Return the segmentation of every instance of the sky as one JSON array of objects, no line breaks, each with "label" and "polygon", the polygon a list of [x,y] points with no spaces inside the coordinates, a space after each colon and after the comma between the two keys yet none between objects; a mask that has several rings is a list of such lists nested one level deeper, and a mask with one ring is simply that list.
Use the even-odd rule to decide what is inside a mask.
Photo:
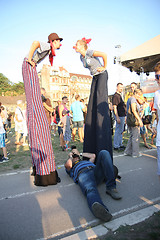
[{"label": "sky", "polygon": [[[113,64],[114,55],[120,55],[160,34],[159,31],[160,0],[136,0],[132,1],[124,0],[101,0],[97,1],[91,0],[81,0],[77,1],[71,0],[30,0],[26,1],[12,0],[0,0],[0,72],[7,77],[11,81],[15,83],[22,82],[22,63],[24,58],[28,53],[31,45],[34,40],[48,42],[48,35],[55,31],[59,36],[63,38],[61,49],[56,51],[56,56],[53,61],[54,66],[63,66],[68,72],[89,75],[89,70],[84,68],[81,63],[79,54],[73,49],[73,45],[80,39],[84,37],[93,39],[88,48],[107,53],[107,70],[109,75],[108,84],[109,95],[115,92],[117,83],[121,82],[125,85],[129,84],[133,81],[139,82],[139,77],[136,73],[131,73],[124,67]],[[38,71],[42,68],[43,64],[49,64],[48,57],[36,67]],[[115,48],[116,45],[121,45],[120,49]]]}]

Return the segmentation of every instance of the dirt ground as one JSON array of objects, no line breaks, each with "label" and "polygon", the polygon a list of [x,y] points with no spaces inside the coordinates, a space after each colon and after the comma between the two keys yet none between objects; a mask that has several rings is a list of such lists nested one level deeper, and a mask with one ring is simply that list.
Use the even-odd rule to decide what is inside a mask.
[{"label": "dirt ground", "polygon": [[160,240],[160,212],[156,213],[152,216],[143,222],[137,224],[132,226],[125,226],[120,227],[117,231],[108,233],[104,236],[99,238],[94,238],[94,240],[96,239],[97,240]]}]

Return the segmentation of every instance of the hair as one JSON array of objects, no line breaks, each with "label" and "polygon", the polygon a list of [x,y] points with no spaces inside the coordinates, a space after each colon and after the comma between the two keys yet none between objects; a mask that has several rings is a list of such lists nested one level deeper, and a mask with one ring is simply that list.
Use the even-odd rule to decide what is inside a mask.
[{"label": "hair", "polygon": [[69,98],[67,96],[63,96],[62,99],[63,100]]},{"label": "hair", "polygon": [[160,60],[159,63],[158,61],[154,67],[154,71],[156,72],[160,71]]},{"label": "hair", "polygon": [[132,85],[133,84],[137,86],[137,83],[133,82],[129,85]]},{"label": "hair", "polygon": [[119,85],[123,85],[123,83],[119,83],[121,82],[117,83],[117,88]]},{"label": "hair", "polygon": [[134,90],[134,94],[142,94],[142,90],[138,88]]},{"label": "hair", "polygon": [[73,145],[71,146],[71,150],[76,149],[76,147],[77,146]]},{"label": "hair", "polygon": [[85,40],[79,40],[76,42],[79,42],[84,48],[86,51],[88,48],[88,46]]},{"label": "hair", "polygon": [[78,93],[75,97],[76,100],[80,98],[80,95]]},{"label": "hair", "polygon": [[23,103],[22,100],[18,100],[17,103],[17,105],[19,105]]}]

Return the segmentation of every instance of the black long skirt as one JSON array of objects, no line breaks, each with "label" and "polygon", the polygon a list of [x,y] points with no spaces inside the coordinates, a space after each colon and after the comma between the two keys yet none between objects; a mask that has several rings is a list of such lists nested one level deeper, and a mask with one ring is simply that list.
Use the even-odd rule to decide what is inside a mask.
[{"label": "black long skirt", "polygon": [[84,136],[83,152],[95,153],[97,157],[98,153],[102,150],[108,150],[113,160],[112,141],[111,122],[109,114],[108,97],[108,75],[107,71],[104,72],[99,74],[93,77],[90,94],[87,113],[85,125]]}]

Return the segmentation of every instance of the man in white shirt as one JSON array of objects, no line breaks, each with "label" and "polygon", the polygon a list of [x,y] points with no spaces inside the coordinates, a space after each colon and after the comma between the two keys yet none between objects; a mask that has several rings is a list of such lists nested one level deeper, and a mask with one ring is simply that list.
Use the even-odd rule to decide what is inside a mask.
[{"label": "man in white shirt", "polygon": [[[158,173],[159,179],[160,181],[160,120],[159,122],[160,116],[160,90],[159,90],[155,92],[154,103],[154,107],[156,110],[157,126],[157,135],[156,140],[157,152],[157,156],[158,170],[157,175]],[[159,86],[160,86],[160,60],[155,66],[154,70],[155,72],[155,77]]]}]

